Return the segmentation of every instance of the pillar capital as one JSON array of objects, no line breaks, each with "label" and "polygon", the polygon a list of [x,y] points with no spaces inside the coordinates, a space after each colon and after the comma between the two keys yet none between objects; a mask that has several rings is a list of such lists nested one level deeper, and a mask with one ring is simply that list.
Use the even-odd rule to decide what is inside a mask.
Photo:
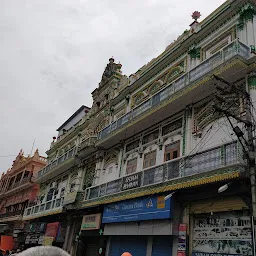
[{"label": "pillar capital", "polygon": [[249,89],[253,89],[256,90],[256,72],[250,72],[252,73],[248,74],[248,85]]}]

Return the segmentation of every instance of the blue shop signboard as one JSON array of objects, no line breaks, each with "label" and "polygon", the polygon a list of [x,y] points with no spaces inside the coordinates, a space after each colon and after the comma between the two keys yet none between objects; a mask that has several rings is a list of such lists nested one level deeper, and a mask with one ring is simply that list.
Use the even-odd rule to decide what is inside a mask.
[{"label": "blue shop signboard", "polygon": [[139,221],[143,220],[162,219],[172,218],[171,209],[171,198],[165,201],[163,196],[154,195],[148,197],[131,200],[124,201],[108,205],[104,207],[103,218],[102,223],[113,223],[122,222]]}]

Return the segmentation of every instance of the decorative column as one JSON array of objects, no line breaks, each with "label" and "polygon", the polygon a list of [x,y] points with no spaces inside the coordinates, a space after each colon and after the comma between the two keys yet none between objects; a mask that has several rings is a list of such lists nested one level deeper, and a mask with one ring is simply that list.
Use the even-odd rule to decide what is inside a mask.
[{"label": "decorative column", "polygon": [[118,177],[122,177],[124,175],[123,170],[124,162],[123,160],[125,151],[124,153],[124,146],[123,142],[120,146],[119,148],[118,146],[119,152],[118,160],[117,164],[118,164],[117,168],[119,168],[118,173],[119,174]]},{"label": "decorative column", "polygon": [[[190,55],[190,59],[189,68],[190,70],[197,66],[200,63],[201,51],[200,47],[195,46],[197,45],[192,45],[189,49],[188,54]],[[194,20],[190,25],[190,29],[189,34],[191,35],[200,31],[201,27],[200,22],[199,24],[198,20],[201,16],[201,13],[198,11],[194,11],[191,16]]]},{"label": "decorative column", "polygon": [[191,46],[188,52],[188,53],[190,56],[190,70],[197,66],[200,63],[201,49],[200,47],[196,47],[194,44],[193,46]]},{"label": "decorative column", "polygon": [[[249,3],[248,3],[240,9],[239,14],[239,18],[237,26],[242,36],[241,41],[242,41],[251,47],[255,48],[255,39],[254,28],[255,24],[253,24],[253,20],[255,15],[256,15],[256,7],[253,5]],[[244,38],[245,34],[246,32],[246,38]]]},{"label": "decorative column", "polygon": [[96,174],[95,184],[92,185],[94,185],[99,184],[101,175],[102,175],[102,171],[104,166],[104,151],[99,149],[96,154],[96,172],[95,176]]},{"label": "decorative column", "polygon": [[[181,146],[182,144],[181,156],[185,156],[187,151],[186,150],[187,134],[187,113],[186,109],[185,109],[183,117],[182,128],[182,142]],[[184,157],[180,162],[179,173],[179,175],[181,178],[184,174],[184,167],[183,169],[184,165]]]},{"label": "decorative column", "polygon": [[248,44],[250,47],[255,49],[255,38],[253,26],[253,21],[252,19],[248,21],[247,24],[247,38]]},{"label": "decorative column", "polygon": [[247,77],[247,81],[248,91],[250,94],[252,102],[253,102],[253,105],[256,109],[256,73],[253,72],[253,73],[248,74]]},{"label": "decorative column", "polygon": [[186,124],[186,152],[190,152],[192,149],[192,144],[191,146],[192,142],[191,143],[192,136],[191,138],[192,134],[193,125],[192,110],[192,106],[188,106],[190,107],[187,107],[186,112],[187,123]]},{"label": "decorative column", "polygon": [[79,167],[80,167],[80,171],[79,171],[81,174],[81,180],[80,185],[78,191],[83,191],[84,181],[85,181],[86,167],[85,166],[81,164]]},{"label": "decorative column", "polygon": [[253,18],[253,22],[252,20],[253,24],[253,30],[254,36],[255,46],[256,48],[256,14]]},{"label": "decorative column", "polygon": [[72,223],[71,219],[69,217],[67,220],[67,227],[65,237],[63,248],[66,252],[67,250],[67,249],[70,237],[71,237],[70,232],[71,227]]}]

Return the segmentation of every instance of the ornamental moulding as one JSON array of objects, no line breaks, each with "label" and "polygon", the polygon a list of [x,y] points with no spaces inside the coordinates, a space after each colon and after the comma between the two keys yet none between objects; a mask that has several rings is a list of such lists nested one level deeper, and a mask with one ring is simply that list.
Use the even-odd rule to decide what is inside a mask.
[{"label": "ornamental moulding", "polygon": [[184,73],[184,61],[183,63],[179,65],[172,68],[171,69],[167,74],[165,78],[165,83],[167,83],[171,82],[177,78],[183,73]]},{"label": "ornamental moulding", "polygon": [[256,8],[255,6],[251,4],[247,4],[240,9],[239,14],[239,18],[237,26],[240,30],[243,30],[244,26],[248,21],[252,21],[254,17],[256,14]]},{"label": "ornamental moulding", "polygon": [[190,55],[191,59],[196,59],[196,58],[200,59],[201,53],[201,48],[199,47],[193,46],[189,49],[188,54]]}]

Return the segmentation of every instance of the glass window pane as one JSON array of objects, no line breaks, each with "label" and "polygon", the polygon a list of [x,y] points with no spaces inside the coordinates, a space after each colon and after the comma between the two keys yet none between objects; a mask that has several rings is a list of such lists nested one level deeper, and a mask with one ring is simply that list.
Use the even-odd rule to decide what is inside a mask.
[{"label": "glass window pane", "polygon": [[176,150],[174,151],[173,152],[173,159],[177,158],[178,156],[178,151]]}]

